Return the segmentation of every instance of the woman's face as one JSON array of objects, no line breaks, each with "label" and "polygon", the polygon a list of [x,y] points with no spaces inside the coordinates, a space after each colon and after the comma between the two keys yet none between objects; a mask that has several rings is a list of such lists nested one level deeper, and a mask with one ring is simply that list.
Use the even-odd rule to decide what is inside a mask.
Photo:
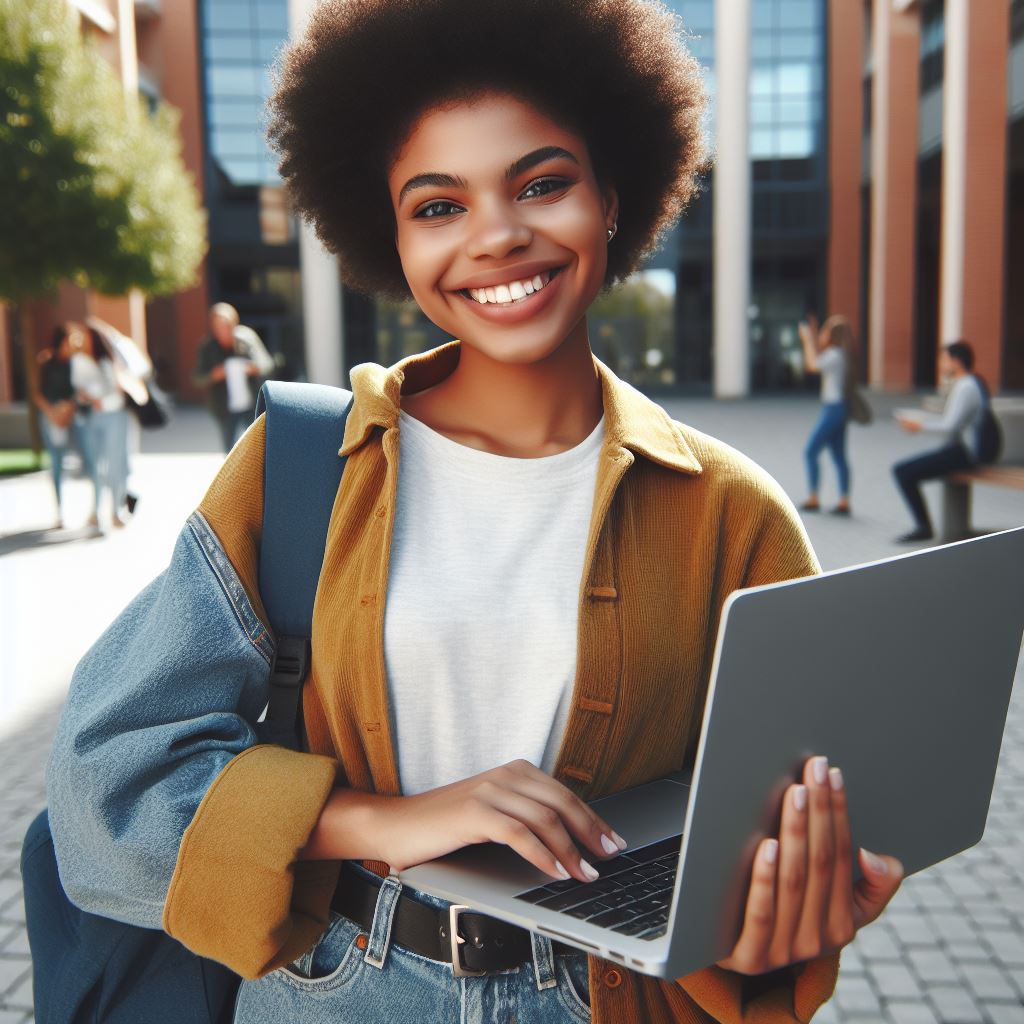
[{"label": "woman's face", "polygon": [[550,356],[580,323],[603,284],[607,260],[607,231],[618,217],[615,191],[599,187],[584,140],[517,98],[501,93],[430,109],[415,124],[391,168],[388,181],[396,218],[396,244],[412,295],[427,316],[443,330],[497,361],[530,364]]}]

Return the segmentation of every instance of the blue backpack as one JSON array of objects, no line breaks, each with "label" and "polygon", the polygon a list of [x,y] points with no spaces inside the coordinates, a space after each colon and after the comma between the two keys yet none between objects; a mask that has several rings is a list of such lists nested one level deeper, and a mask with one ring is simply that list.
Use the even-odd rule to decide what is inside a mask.
[{"label": "blue backpack", "polygon": [[[240,977],[220,963],[197,956],[162,931],[137,927],[78,910],[68,899],[61,885],[45,809],[32,823],[24,840],[21,861],[29,942],[33,956],[35,1021],[39,1024],[225,1024],[232,1018]],[[330,517],[346,459],[338,457],[352,396],[345,390],[320,385],[268,382],[262,387],[256,413],[266,412],[266,446],[263,525],[259,578],[260,593],[277,640],[267,713],[260,728],[261,740],[300,750],[306,744],[302,723],[302,687],[308,670],[312,612]]]}]

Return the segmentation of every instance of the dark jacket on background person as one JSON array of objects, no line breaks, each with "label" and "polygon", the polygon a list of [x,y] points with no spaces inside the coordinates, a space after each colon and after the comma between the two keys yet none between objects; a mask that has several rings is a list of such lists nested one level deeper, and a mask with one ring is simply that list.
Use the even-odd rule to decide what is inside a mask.
[{"label": "dark jacket on background person", "polygon": [[235,344],[233,350],[228,350],[211,335],[207,335],[201,343],[192,377],[193,385],[206,390],[209,407],[215,418],[222,419],[228,414],[227,386],[224,380],[215,381],[210,378],[211,371],[233,357],[247,358],[257,366],[258,374],[251,379],[251,387],[254,398],[258,391],[263,379],[271,375],[275,367],[275,363],[255,331],[243,325],[238,325],[234,331]]}]

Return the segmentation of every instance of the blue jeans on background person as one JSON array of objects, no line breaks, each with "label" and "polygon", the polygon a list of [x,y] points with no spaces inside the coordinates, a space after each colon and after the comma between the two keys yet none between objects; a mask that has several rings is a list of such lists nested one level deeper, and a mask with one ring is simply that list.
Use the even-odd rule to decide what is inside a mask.
[{"label": "blue jeans on background person", "polygon": [[[449,902],[405,886],[393,875],[382,882],[369,934],[347,918],[332,912],[332,923],[313,949],[290,965],[256,980],[241,983],[232,1024],[392,1024],[396,1021],[458,1021],[467,1024],[488,1024],[495,1021],[516,1021],[533,1024],[586,1024],[590,1019],[587,955],[554,956],[550,938],[532,933],[533,959],[511,970],[462,979],[455,977],[451,965],[427,958],[390,942],[391,919],[400,893],[438,909],[450,906]],[[361,874],[371,874],[355,862],[350,865]]]},{"label": "blue jeans on background person", "polygon": [[109,489],[112,500],[112,517],[116,523],[127,500],[128,463],[128,412],[124,409],[110,411],[93,411],[89,418],[89,434],[95,461],[98,484],[97,489],[97,507],[103,490]]},{"label": "blue jeans on background person", "polygon": [[81,456],[83,469],[93,484],[94,492],[94,512],[99,499],[99,485],[87,417],[76,414],[67,428],[58,428],[44,418],[42,422],[44,443],[50,458],[51,471],[58,509],[58,517],[63,521],[63,479],[64,459],[72,442]]},{"label": "blue jeans on background person", "polygon": [[897,463],[892,467],[896,482],[915,521],[917,529],[928,533],[932,532],[931,520],[919,486],[921,482],[940,478],[957,471],[970,468],[975,462],[961,442],[955,442]]},{"label": "blue jeans on background person", "polygon": [[824,448],[828,448],[836,467],[838,478],[839,493],[841,498],[848,498],[850,485],[850,473],[845,451],[848,414],[846,403],[841,401],[823,405],[819,418],[809,439],[804,452],[810,490],[812,494],[817,494],[820,480],[819,457]]}]

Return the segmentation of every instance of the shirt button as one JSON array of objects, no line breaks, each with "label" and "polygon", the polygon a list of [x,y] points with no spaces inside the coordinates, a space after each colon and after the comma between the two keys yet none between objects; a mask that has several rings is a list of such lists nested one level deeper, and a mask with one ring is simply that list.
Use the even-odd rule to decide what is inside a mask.
[{"label": "shirt button", "polygon": [[606,986],[611,989],[617,988],[623,980],[621,972],[615,968],[611,968],[604,973],[603,980]]}]

